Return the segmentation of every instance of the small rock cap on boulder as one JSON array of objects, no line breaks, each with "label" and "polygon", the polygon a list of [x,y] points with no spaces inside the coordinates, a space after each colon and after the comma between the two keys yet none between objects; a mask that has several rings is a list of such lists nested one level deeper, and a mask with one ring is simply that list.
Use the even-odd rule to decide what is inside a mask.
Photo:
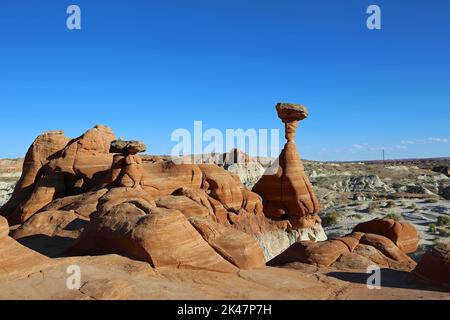
[{"label": "small rock cap on boulder", "polygon": [[277,114],[278,112],[278,117],[284,122],[300,121],[308,117],[308,109],[304,105],[288,103],[278,103],[276,106]]},{"label": "small rock cap on boulder", "polygon": [[123,140],[119,139],[119,140],[112,141],[110,147],[110,153],[132,154],[136,154],[138,153],[145,152],[147,148],[144,142],[135,140]]}]

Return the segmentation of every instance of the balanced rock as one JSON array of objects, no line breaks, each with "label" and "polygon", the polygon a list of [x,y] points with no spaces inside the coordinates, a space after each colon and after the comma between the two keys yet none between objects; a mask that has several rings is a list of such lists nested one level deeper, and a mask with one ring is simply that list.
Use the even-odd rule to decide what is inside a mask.
[{"label": "balanced rock", "polygon": [[302,120],[308,117],[308,111],[306,107],[302,105],[298,104],[286,103],[278,103],[276,106],[277,113],[279,118],[285,123],[291,123],[293,122]]},{"label": "balanced rock", "polygon": [[384,236],[394,242],[396,246],[406,253],[412,253],[416,251],[419,243],[419,237],[417,231],[413,225],[406,222],[401,222],[395,221],[391,219],[375,219],[370,221],[358,224],[354,229],[354,232],[359,232],[370,233]]},{"label": "balanced rock", "polygon": [[320,205],[318,200],[314,193],[313,188],[304,171],[304,167],[300,159],[294,140],[299,121],[305,119],[308,114],[306,107],[300,105],[284,103],[279,103],[276,107],[279,116],[285,125],[285,136],[287,141],[278,159],[278,168],[271,174],[268,170],[253,187],[253,191],[259,194],[264,200],[264,211],[267,217],[278,219],[282,219],[287,218],[291,223],[293,228],[300,229],[304,227],[304,222],[305,218],[311,221],[310,215],[315,215],[320,209]]},{"label": "balanced rock", "polygon": [[143,152],[145,152],[147,148],[144,142],[135,140],[131,140],[127,141],[119,139],[120,140],[115,140],[111,142],[110,147],[110,152],[112,153],[131,154],[135,154]]}]

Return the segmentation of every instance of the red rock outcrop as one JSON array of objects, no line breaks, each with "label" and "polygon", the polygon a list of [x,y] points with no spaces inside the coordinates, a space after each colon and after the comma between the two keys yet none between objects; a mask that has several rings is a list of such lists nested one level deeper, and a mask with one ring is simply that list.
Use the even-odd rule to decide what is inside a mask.
[{"label": "red rock outcrop", "polygon": [[146,146],[143,142],[134,140],[130,141],[124,141],[120,139],[111,142],[110,151],[112,153],[119,153],[123,155],[122,157],[116,155],[113,159],[113,167],[119,171],[117,171],[117,176],[113,179],[118,187],[142,188],[144,181],[143,183],[144,170],[142,166],[143,161],[137,153],[146,151]]},{"label": "red rock outcrop", "polygon": [[71,140],[64,136],[63,131],[52,131],[39,136],[33,143],[27,153],[23,168],[23,174],[10,200],[0,210],[0,214],[6,217],[11,225],[23,222],[57,198],[67,195],[77,194],[106,183],[113,157],[109,152],[110,144],[115,138],[112,130],[108,127],[99,125],[89,130],[79,138]]},{"label": "red rock outcrop", "polygon": [[[145,144],[137,141],[117,140],[109,127],[97,126],[76,139],[68,140],[59,132],[46,135],[37,139],[30,149],[31,158],[38,169],[24,172],[23,181],[33,181],[26,191],[26,196],[19,198],[22,185],[5,208],[12,221],[23,224],[13,233],[14,238],[31,240],[38,236],[45,242],[45,247],[39,249],[46,253],[52,249],[52,238],[65,240],[57,245],[59,254],[77,239],[72,251],[81,254],[119,253],[150,262],[154,267],[175,266],[232,272],[240,268],[256,268],[264,265],[264,255],[255,238],[258,234],[274,230],[285,231],[288,227],[287,221],[272,221],[264,215],[262,197],[245,188],[237,176],[213,164],[176,164],[170,161],[143,161],[136,153],[145,150]],[[40,151],[41,140],[48,144],[44,152]]]},{"label": "red rock outcrop", "polygon": [[[417,232],[413,226],[405,222],[401,223],[388,219],[379,219],[358,225],[351,234],[343,237],[322,242],[302,241],[294,244],[284,252],[269,262],[270,265],[279,265],[294,262],[301,262],[323,267],[331,267],[352,269],[353,268],[364,268],[372,264],[375,264],[383,267],[405,271],[410,271],[414,269],[417,264],[405,253],[410,253],[415,251],[417,247]],[[404,230],[405,234],[401,234]]]},{"label": "red rock outcrop", "polygon": [[54,200],[49,204],[37,212],[50,211],[72,211],[81,216],[88,218],[96,211],[99,199],[108,192],[108,189],[105,188],[94,191],[87,192],[76,195],[59,198]]},{"label": "red rock outcrop", "polygon": [[[43,173],[44,167],[54,155],[66,146],[70,139],[66,137],[62,131],[49,131],[37,137],[28,150],[23,164],[22,175],[16,186],[14,191],[9,201],[4,206],[0,208],[0,215],[5,216],[11,225],[17,224],[21,222],[21,216],[24,210],[22,207],[25,202],[29,199],[33,192],[37,181]],[[49,195],[52,197],[51,191],[49,189]]]},{"label": "red rock outcrop", "polygon": [[205,240],[222,256],[227,260],[231,262],[238,267],[242,269],[250,269],[265,266],[265,261],[264,256],[259,246],[253,237],[243,232],[219,224],[208,219],[193,218],[189,220],[191,223]]},{"label": "red rock outcrop", "polygon": [[206,220],[202,223],[197,221],[194,228],[186,217],[179,211],[174,209],[158,208],[144,199],[128,198],[117,200],[114,194],[124,194],[123,188],[114,188],[99,201],[98,212],[93,215],[91,220],[74,246],[71,252],[87,254],[121,253],[149,262],[153,267],[173,266],[178,267],[204,269],[225,272],[236,272],[236,267],[247,268],[265,265],[261,250],[254,239],[250,236],[220,225],[210,220]]},{"label": "red rock outcrop", "polygon": [[[45,211],[37,213],[30,218],[28,220],[12,233],[12,237],[17,240],[23,238],[38,235],[43,235],[51,237],[55,236],[76,239],[80,234],[81,227],[85,224],[88,219],[75,213],[74,211],[61,211],[55,210],[53,211]],[[76,223],[76,220],[83,224],[77,227],[74,226],[70,227],[70,225]]]},{"label": "red rock outcrop", "polygon": [[332,267],[348,269],[357,268],[362,269],[374,264],[383,267],[405,271],[412,271],[417,264],[393,243],[390,239],[380,235],[355,232],[344,237],[320,242],[303,241],[295,243],[284,252],[269,262],[268,265],[281,265],[293,262],[300,262],[315,265],[321,267]]},{"label": "red rock outcrop", "polygon": [[311,218],[304,218],[317,213],[320,209],[320,204],[307,177],[304,172],[304,168],[297,150],[294,140],[299,121],[305,119],[308,114],[307,108],[301,105],[283,103],[279,103],[276,107],[278,115],[285,125],[285,136],[287,141],[278,159],[278,166],[277,171],[271,174],[268,171],[255,185],[252,190],[259,194],[265,200],[264,209],[266,216],[277,219],[283,218],[287,218],[295,229],[299,229],[305,227],[305,219],[311,222]]},{"label": "red rock outcrop", "polygon": [[412,253],[416,251],[419,243],[419,237],[417,231],[413,225],[405,222],[401,222],[395,221],[391,219],[375,219],[370,221],[358,224],[354,229],[355,232],[360,232],[376,234],[381,235],[388,238],[394,242],[396,246],[406,253]]},{"label": "red rock outcrop", "polygon": [[414,274],[421,279],[439,286],[450,288],[450,244],[438,244],[433,248],[427,251],[424,255],[419,261],[416,268],[414,270]]}]

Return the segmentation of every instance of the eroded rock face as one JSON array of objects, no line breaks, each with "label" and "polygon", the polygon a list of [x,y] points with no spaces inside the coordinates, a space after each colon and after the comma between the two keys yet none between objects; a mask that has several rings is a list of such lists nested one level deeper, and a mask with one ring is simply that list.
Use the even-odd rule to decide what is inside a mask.
[{"label": "eroded rock face", "polygon": [[306,175],[294,141],[298,122],[306,118],[308,114],[306,107],[293,104],[281,103],[276,106],[278,115],[285,125],[285,136],[287,141],[278,159],[278,167],[273,174],[265,173],[253,188],[253,191],[259,194],[265,200],[264,211],[266,215],[271,218],[278,219],[286,218],[291,222],[293,229],[300,229],[305,227],[305,220],[311,221],[310,216],[314,216],[320,209],[320,204]]},{"label": "eroded rock face", "polygon": [[381,235],[355,232],[344,237],[320,242],[303,241],[295,243],[284,252],[269,262],[268,265],[281,265],[293,262],[300,262],[315,265],[321,267],[335,267],[339,269],[351,269],[356,268],[363,269],[374,264],[384,267],[404,271],[412,271],[417,264],[401,250],[389,239]]},{"label": "eroded rock face", "polygon": [[421,279],[431,282],[436,285],[445,287],[450,289],[450,244],[439,244],[425,253],[425,254],[418,263],[417,267],[414,270],[414,274]]},{"label": "eroded rock face", "polygon": [[12,236],[15,240],[36,235],[45,235],[51,237],[57,236],[60,237],[66,237],[76,239],[80,233],[80,229],[84,226],[88,219],[75,213],[74,211],[61,211],[56,210],[52,211],[44,211],[35,214],[17,229],[13,232]]},{"label": "eroded rock face", "polygon": [[419,237],[417,231],[413,225],[405,222],[401,222],[395,221],[391,219],[374,219],[374,220],[358,224],[354,229],[355,232],[359,232],[370,233],[381,235],[389,239],[394,242],[396,246],[406,253],[412,253],[416,251],[419,243]]},{"label": "eroded rock face", "polygon": [[[290,226],[287,221],[273,221],[265,216],[261,196],[245,188],[238,176],[214,164],[176,164],[170,161],[144,161],[136,153],[143,150],[142,144],[134,141],[116,141],[111,129],[104,126],[97,126],[76,139],[70,140],[58,132],[45,135],[37,139],[30,149],[33,162],[39,168],[33,171],[24,170],[24,181],[33,181],[25,190],[18,186],[27,195],[21,199],[19,191],[5,208],[11,220],[22,225],[13,232],[13,237],[21,241],[45,240],[44,246],[37,249],[57,257],[70,247],[69,252],[79,254],[93,254],[118,253],[148,262],[154,267],[178,267],[213,270],[223,272],[236,272],[237,268],[246,269],[262,267],[265,261],[265,256],[256,239],[258,235],[273,231],[285,232]],[[317,216],[303,217],[304,226],[318,224]],[[53,244],[52,239],[62,239],[64,243],[59,243],[57,253],[51,253]],[[47,144],[55,143],[40,152],[41,140]]]},{"label": "eroded rock face", "polygon": [[207,219],[195,218],[191,218],[190,222],[196,229],[208,244],[229,261],[241,269],[250,269],[265,266],[265,261],[263,253],[261,249],[253,237],[245,233],[222,225]]},{"label": "eroded rock face", "polygon": [[[35,188],[36,182],[43,173],[44,167],[56,153],[66,146],[70,139],[64,135],[63,131],[49,131],[37,137],[28,150],[23,164],[22,175],[16,186],[12,195],[8,202],[0,208],[0,214],[6,217],[11,225],[13,225],[21,222],[21,216],[24,210],[25,202],[29,200]],[[50,197],[52,197],[54,193],[49,190]]]},{"label": "eroded rock face", "polygon": [[24,162],[22,176],[17,185],[11,198],[0,210],[0,214],[6,217],[11,225],[22,223],[55,199],[67,195],[76,194],[107,183],[107,174],[111,167],[112,161],[112,156],[109,152],[110,143],[115,139],[113,132],[109,127],[99,125],[89,130],[79,138],[71,140],[65,136],[62,131],[50,131],[38,137],[29,148]]},{"label": "eroded rock face", "polygon": [[[264,260],[261,250],[254,239],[250,236],[219,224],[210,220],[194,220],[193,226],[189,221],[180,211],[173,209],[159,208],[143,199],[123,198],[119,201],[112,195],[106,194],[99,202],[98,213],[94,214],[71,252],[86,254],[123,253],[148,262],[154,267],[162,267],[166,266],[203,269],[225,272],[235,272],[238,268],[251,268],[264,265]],[[112,193],[120,193],[113,188]]]}]

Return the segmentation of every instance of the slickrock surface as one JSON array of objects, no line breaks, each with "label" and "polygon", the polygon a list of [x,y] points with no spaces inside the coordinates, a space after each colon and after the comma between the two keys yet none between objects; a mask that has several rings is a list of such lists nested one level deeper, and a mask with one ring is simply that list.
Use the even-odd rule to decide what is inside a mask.
[{"label": "slickrock surface", "polygon": [[[319,268],[296,263],[284,268],[276,268],[266,267],[254,270],[242,270],[235,273],[223,273],[200,270],[165,268],[153,269],[149,264],[116,255],[104,255],[102,256],[58,258],[50,265],[42,265],[33,271],[29,269],[21,269],[16,278],[9,281],[0,281],[0,299],[68,299],[91,300],[118,299],[267,299],[285,300],[294,299],[331,299],[335,300],[354,299],[400,300],[405,299],[450,299],[450,295],[433,287],[419,287],[407,281],[407,273],[393,273],[388,270],[383,270],[382,277],[384,285],[380,290],[368,290],[365,282],[368,275],[363,272],[355,272],[335,271],[328,268]],[[66,285],[68,275],[67,268],[72,265],[80,266],[81,273],[81,288],[69,290]]]},{"label": "slickrock surface", "polygon": [[[325,268],[319,268],[299,263],[289,264],[284,269],[267,267],[250,270],[238,270],[228,273],[200,270],[180,269],[169,267],[154,269],[147,263],[116,255],[110,255],[78,257],[70,257],[51,259],[41,255],[21,245],[6,235],[8,228],[6,220],[0,216],[0,263],[3,272],[0,273],[0,299],[72,299],[89,300],[114,299],[333,299],[450,299],[450,294],[435,287],[419,287],[413,282],[409,282],[407,273],[393,274],[388,270],[384,270],[382,276],[384,286],[379,290],[368,290],[365,282],[368,274],[356,272],[343,272]],[[69,267],[78,266],[80,271],[80,288],[67,287]]]}]

